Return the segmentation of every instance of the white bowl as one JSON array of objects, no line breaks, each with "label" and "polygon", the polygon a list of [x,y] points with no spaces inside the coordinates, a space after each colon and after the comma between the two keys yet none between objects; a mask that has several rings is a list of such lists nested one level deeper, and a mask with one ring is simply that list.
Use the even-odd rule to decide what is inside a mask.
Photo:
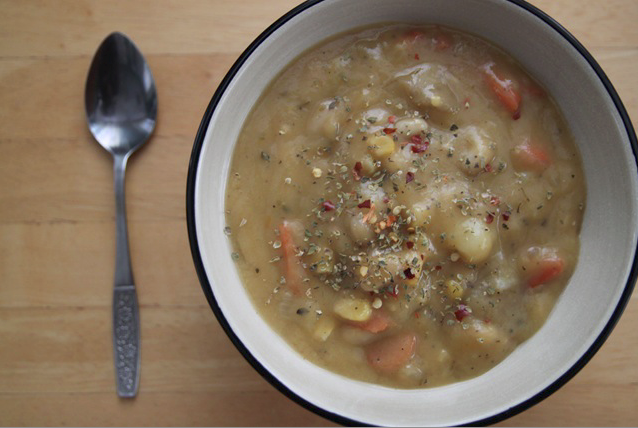
[{"label": "white bowl", "polygon": [[[188,178],[187,215],[192,252],[202,286],[215,315],[239,351],[274,386],[301,405],[336,422],[347,424],[420,426],[483,424],[493,423],[520,412],[551,394],[577,373],[605,341],[625,307],[637,275],[636,255],[638,215],[637,145],[635,133],[619,97],[597,63],[578,41],[548,16],[522,0],[314,0],[298,6],[268,28],[243,53],[220,84],[202,120],[193,149]],[[582,226],[580,255],[576,270],[543,328],[496,367],[475,379],[432,389],[399,390],[348,379],[311,364],[300,356],[262,320],[241,283],[231,256],[232,248],[224,232],[224,194],[235,141],[250,110],[270,81],[296,56],[329,36],[365,25],[382,22],[436,23],[482,36],[505,49],[550,91],[562,110],[580,148],[587,181],[587,205]]]}]

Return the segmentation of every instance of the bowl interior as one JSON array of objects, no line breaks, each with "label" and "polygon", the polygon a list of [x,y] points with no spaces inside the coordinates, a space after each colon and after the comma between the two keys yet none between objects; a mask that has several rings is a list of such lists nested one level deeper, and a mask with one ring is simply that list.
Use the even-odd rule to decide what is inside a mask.
[{"label": "bowl interior", "polygon": [[[267,37],[251,47],[214,106],[197,160],[193,194],[196,240],[204,271],[220,310],[228,326],[251,355],[274,377],[297,396],[325,411],[368,424],[393,425],[448,425],[465,424],[506,413],[510,408],[543,395],[543,391],[550,389],[588,353],[612,318],[626,289],[636,250],[637,208],[636,162],[627,128],[607,88],[585,56],[567,39],[540,17],[518,3],[501,0],[325,0],[308,3],[272,29]],[[546,323],[538,333],[518,348],[503,362],[482,376],[449,386],[419,390],[397,390],[354,381],[326,371],[304,360],[265,324],[250,301],[232,262],[230,244],[224,233],[224,196],[232,152],[243,122],[261,93],[282,68],[301,53],[329,36],[358,27],[381,22],[434,23],[448,26],[481,36],[506,50],[549,90],[561,108],[580,148],[587,180],[587,203],[581,234],[580,260],[574,274]]]}]

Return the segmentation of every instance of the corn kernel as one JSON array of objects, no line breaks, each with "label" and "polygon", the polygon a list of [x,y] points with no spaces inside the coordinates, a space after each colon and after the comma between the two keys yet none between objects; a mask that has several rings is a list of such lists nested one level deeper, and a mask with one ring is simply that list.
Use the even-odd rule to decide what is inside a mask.
[{"label": "corn kernel", "polygon": [[355,321],[367,321],[370,317],[372,313],[372,309],[370,305],[367,301],[360,299],[343,299],[336,302],[333,309],[335,313],[346,320]]},{"label": "corn kernel", "polygon": [[464,290],[461,284],[457,281],[453,279],[448,279],[445,283],[445,292],[449,298],[454,299],[461,299],[464,293]]},{"label": "corn kernel", "polygon": [[378,158],[384,158],[391,155],[395,149],[395,144],[392,138],[388,136],[384,135],[385,136],[378,136],[374,137],[370,140],[371,150],[374,157]]}]

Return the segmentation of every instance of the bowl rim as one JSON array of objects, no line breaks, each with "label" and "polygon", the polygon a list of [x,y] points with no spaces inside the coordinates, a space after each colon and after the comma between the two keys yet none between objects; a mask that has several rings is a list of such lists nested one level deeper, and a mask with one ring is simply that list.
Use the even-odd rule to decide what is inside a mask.
[{"label": "bowl rim", "polygon": [[[325,0],[307,0],[286,13],[263,31],[240,55],[219,84],[208,105],[197,131],[189,163],[186,194],[186,216],[189,241],[194,264],[202,289],[216,318],[231,341],[240,353],[263,378],[288,398],[310,411],[333,422],[346,426],[361,426],[363,423],[326,410],[302,398],[286,386],[263,366],[249,351],[230,326],[219,306],[213,292],[201,258],[197,236],[195,216],[195,200],[197,171],[206,133],[213,114],[224,93],[239,70],[256,49],[279,28],[294,17]],[[573,366],[546,388],[530,398],[504,411],[486,418],[467,423],[466,426],[481,426],[494,424],[518,414],[547,398],[574,377],[593,357],[609,336],[620,318],[632,294],[638,275],[638,244],[637,250],[622,294],[609,320],[590,347]],[[524,0],[503,0],[504,2],[513,4],[533,14],[570,43],[592,68],[610,96],[623,124],[629,140],[636,165],[638,166],[638,143],[632,123],[622,102],[611,82],[598,63],[588,51],[573,35],[554,19],[540,9]]]}]

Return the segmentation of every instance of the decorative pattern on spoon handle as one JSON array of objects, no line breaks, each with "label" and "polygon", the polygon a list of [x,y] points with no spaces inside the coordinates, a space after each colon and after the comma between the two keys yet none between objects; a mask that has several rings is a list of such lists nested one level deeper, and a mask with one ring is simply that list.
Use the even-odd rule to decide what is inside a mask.
[{"label": "decorative pattern on spoon handle", "polygon": [[134,397],[137,392],[139,380],[140,352],[139,346],[140,338],[138,303],[134,285],[115,286],[113,297],[113,340],[115,367],[116,371],[117,390],[119,397]]}]

